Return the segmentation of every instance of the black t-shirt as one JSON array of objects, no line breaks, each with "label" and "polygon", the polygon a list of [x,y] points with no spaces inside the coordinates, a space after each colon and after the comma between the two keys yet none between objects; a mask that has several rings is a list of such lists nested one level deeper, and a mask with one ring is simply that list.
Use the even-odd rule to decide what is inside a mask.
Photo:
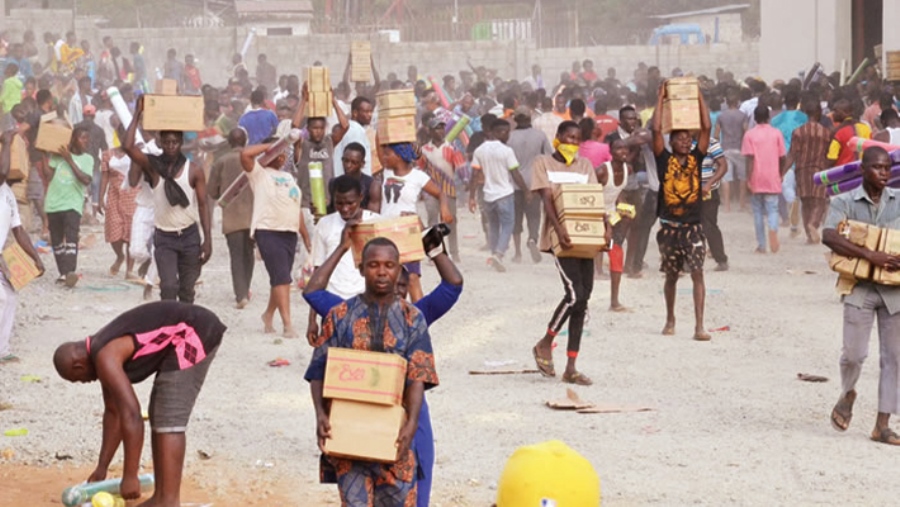
[{"label": "black t-shirt", "polygon": [[477,148],[481,146],[486,140],[486,136],[483,131],[479,131],[474,133],[470,138],[469,143],[466,150],[467,155],[472,156]]},{"label": "black t-shirt", "polygon": [[658,213],[659,219],[686,224],[696,224],[701,222],[702,192],[702,179],[701,164],[707,154],[696,148],[686,157],[687,165],[683,167],[669,150],[664,150],[660,155],[656,156],[656,162],[660,186],[658,197]]},{"label": "black t-shirt", "polygon": [[220,344],[226,327],[213,312],[200,306],[172,301],[160,301],[142,305],[125,312],[88,338],[90,356],[94,361],[103,347],[111,341],[122,336],[131,335],[135,345],[134,356],[122,366],[131,383],[138,383],[158,372],[185,369],[199,362]]}]

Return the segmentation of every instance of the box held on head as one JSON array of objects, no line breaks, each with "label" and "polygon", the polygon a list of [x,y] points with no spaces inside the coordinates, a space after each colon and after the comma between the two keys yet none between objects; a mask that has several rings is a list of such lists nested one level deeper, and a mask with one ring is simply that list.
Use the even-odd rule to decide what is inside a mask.
[{"label": "box held on head", "polygon": [[172,79],[160,79],[156,82],[154,94],[159,95],[173,96],[178,94],[178,84],[176,80]]},{"label": "box held on head", "polygon": [[324,398],[348,400],[385,405],[398,405],[402,403],[406,379],[407,363],[404,358],[396,354],[333,347],[329,348],[323,385],[323,394]]},{"label": "box held on head", "polygon": [[142,125],[145,130],[152,131],[201,131],[205,128],[204,119],[204,100],[202,96],[183,96],[145,95],[144,100],[144,111],[142,121]]},{"label": "box held on head", "polygon": [[331,428],[331,438],[325,441],[325,454],[329,456],[385,463],[393,463],[397,461],[397,451],[396,442],[406,418],[405,409],[400,405],[378,405],[342,399],[334,399],[331,403],[329,419]]},{"label": "box held on head", "polygon": [[362,252],[367,242],[375,238],[382,237],[389,239],[396,245],[400,253],[400,262],[405,263],[418,261],[426,258],[421,238],[422,234],[421,225],[418,216],[404,216],[392,219],[376,219],[363,222],[355,226],[351,232],[352,251],[355,265],[359,265],[362,261]]}]

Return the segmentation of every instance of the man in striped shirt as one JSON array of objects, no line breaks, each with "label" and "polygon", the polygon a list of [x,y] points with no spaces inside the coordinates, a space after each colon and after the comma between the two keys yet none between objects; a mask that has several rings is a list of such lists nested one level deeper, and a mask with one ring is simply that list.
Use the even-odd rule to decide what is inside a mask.
[{"label": "man in striped shirt", "polygon": [[[451,213],[456,223],[457,205],[456,172],[464,167],[466,163],[466,156],[445,140],[446,134],[446,121],[435,115],[428,123],[431,140],[421,148],[422,155],[418,162],[419,167],[424,170],[440,189],[443,194],[447,197]],[[428,216],[428,226],[431,227],[440,222],[440,205],[436,198],[426,195],[425,200]],[[449,238],[449,249],[451,258],[455,262],[459,262],[459,252],[457,227],[453,226]]]},{"label": "man in striped shirt", "polygon": [[[711,137],[707,155],[702,162],[701,171],[703,203],[701,210],[701,223],[711,253],[717,264],[715,271],[728,271],[728,257],[725,252],[723,236],[718,224],[718,214],[721,201],[719,190],[721,182],[728,170],[728,164],[723,150],[718,140]],[[698,144],[694,141],[694,147]]]},{"label": "man in striped shirt", "polygon": [[832,166],[828,158],[829,148],[832,138],[830,131],[820,124],[820,120],[822,112],[820,103],[813,98],[803,102],[803,109],[809,118],[808,122],[793,131],[790,147],[782,172],[795,164],[797,194],[801,201],[801,210],[803,224],[809,244],[816,244],[820,242],[819,230],[829,205],[825,187],[813,183],[813,174]]}]

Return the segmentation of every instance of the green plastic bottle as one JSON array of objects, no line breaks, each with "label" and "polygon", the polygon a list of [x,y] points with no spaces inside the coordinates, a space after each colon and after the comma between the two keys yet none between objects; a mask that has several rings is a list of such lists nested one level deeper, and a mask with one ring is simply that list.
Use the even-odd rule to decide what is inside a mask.
[{"label": "green plastic bottle", "polygon": [[327,212],[325,190],[325,186],[323,174],[323,164],[320,162],[309,162],[309,170],[311,194],[311,200],[315,216],[324,216]]}]

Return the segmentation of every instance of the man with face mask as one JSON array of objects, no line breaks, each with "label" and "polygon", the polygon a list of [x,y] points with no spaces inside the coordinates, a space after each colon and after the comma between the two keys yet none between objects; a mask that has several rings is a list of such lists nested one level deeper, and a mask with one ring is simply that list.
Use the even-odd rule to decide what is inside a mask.
[{"label": "man with face mask", "polygon": [[[533,355],[539,370],[544,377],[555,377],[556,373],[552,357],[553,343],[564,324],[568,323],[567,363],[562,379],[564,383],[587,386],[592,384],[592,380],[575,368],[579,352],[588,303],[593,289],[594,260],[590,258],[556,257],[555,264],[564,283],[565,295],[553,314],[544,335],[533,348]],[[553,198],[553,191],[564,183],[598,184],[597,176],[590,161],[577,155],[581,138],[581,130],[576,122],[567,121],[560,124],[553,144],[557,150],[552,154],[537,156],[533,162],[531,190],[538,194],[543,203],[545,213],[539,248],[544,252],[552,252],[550,232],[554,230],[564,251],[573,247],[567,231],[560,222]],[[607,244],[611,236],[611,228],[606,226]]]},{"label": "man with face mask", "polygon": [[335,127],[331,139],[336,143],[333,156],[336,161],[334,165],[334,172],[335,178],[345,173],[342,159],[345,148],[351,143],[360,143],[366,150],[367,155],[363,169],[363,173],[372,176],[372,151],[366,129],[371,123],[373,111],[373,104],[367,97],[358,96],[351,102],[351,117],[346,127]]},{"label": "man with face mask", "polygon": [[[144,111],[144,102],[142,96],[138,101],[134,118],[125,136],[124,149],[152,188],[154,211],[154,255],[159,273],[161,296],[163,300],[177,299],[183,302],[192,303],[195,295],[195,285],[200,276],[202,265],[208,261],[212,252],[212,243],[205,177],[201,166],[191,164],[181,152],[183,141],[183,131],[162,131],[159,135],[162,155],[147,155],[135,144],[136,132]],[[140,177],[135,178],[129,177],[133,186],[137,184]],[[198,223],[202,228],[202,244]]]}]

